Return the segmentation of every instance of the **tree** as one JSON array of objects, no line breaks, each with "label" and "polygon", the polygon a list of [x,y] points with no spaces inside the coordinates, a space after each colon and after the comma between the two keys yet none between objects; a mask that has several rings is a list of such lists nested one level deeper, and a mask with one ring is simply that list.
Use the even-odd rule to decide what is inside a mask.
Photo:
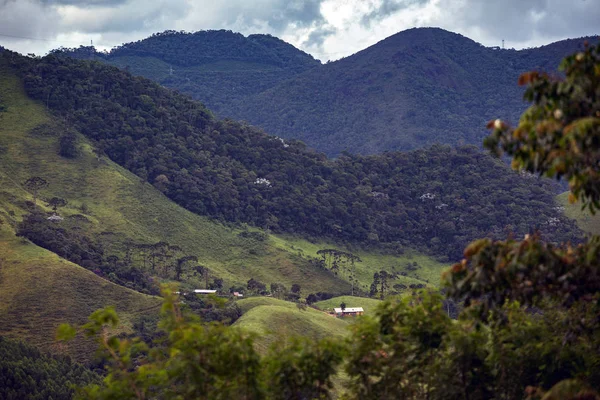
[{"label": "tree", "polygon": [[59,142],[59,155],[66,158],[75,158],[79,155],[79,150],[77,146],[77,138],[74,132],[68,131],[60,137]]},{"label": "tree", "polygon": [[49,184],[46,180],[40,177],[36,176],[32,177],[31,177],[24,182],[24,186],[29,190],[33,191],[33,195],[34,205],[36,207],[37,203],[38,192],[43,189],[47,187]]},{"label": "tree", "polygon": [[343,312],[346,308],[346,303],[344,302],[343,301],[340,305],[340,307],[342,311]]},{"label": "tree", "polygon": [[52,207],[53,211],[57,213],[57,208],[64,207],[68,204],[67,200],[57,197],[53,197],[49,200],[48,201],[47,206]]},{"label": "tree", "polygon": [[377,272],[375,272],[373,276],[373,281],[370,287],[369,296],[374,298],[378,291],[378,288],[381,282],[379,273]]},{"label": "tree", "polygon": [[300,294],[301,290],[301,286],[298,284],[296,283],[291,286],[291,292],[296,294]]},{"label": "tree", "polygon": [[[513,157],[513,168],[554,178],[567,178],[571,189],[570,201],[581,201],[582,207],[594,212],[600,208],[600,169],[597,162],[600,149],[600,53],[599,46],[592,46],[583,51],[568,57],[561,63],[567,78],[559,79],[535,71],[521,76],[520,83],[529,85],[524,96],[534,104],[524,113],[518,126],[513,129],[501,120],[491,121],[488,125],[493,131],[484,144],[498,155],[504,152]],[[594,236],[579,246],[547,244],[537,235],[527,235],[523,241],[509,240],[496,242],[486,239],[474,242],[466,248],[464,261],[453,266],[448,278],[450,285],[450,295],[456,298],[465,298],[468,304],[476,300],[484,313],[511,300],[517,300],[526,305],[535,305],[549,298],[559,301],[568,307],[589,296],[596,296],[600,291],[600,279],[598,275],[600,248],[600,237]]]},{"label": "tree", "polygon": [[390,274],[386,271],[383,270],[379,272],[380,288],[379,292],[380,294],[380,299],[384,298],[385,294],[389,289],[389,284]]},{"label": "tree", "polygon": [[266,291],[266,285],[263,283],[253,278],[251,278],[247,283],[247,289],[250,291],[254,293],[260,293]]}]

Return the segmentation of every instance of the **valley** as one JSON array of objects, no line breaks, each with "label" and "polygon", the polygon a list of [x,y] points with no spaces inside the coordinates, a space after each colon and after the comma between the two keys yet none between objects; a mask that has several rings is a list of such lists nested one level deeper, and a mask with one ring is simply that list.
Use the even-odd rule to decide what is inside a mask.
[{"label": "valley", "polygon": [[[85,398],[154,398],[158,389],[165,398],[244,398],[248,399],[347,398],[463,398],[467,389],[473,398],[520,398],[525,387],[538,398],[566,382],[588,382],[577,393],[598,390],[598,261],[600,254],[597,177],[599,48],[574,38],[527,50],[488,48],[458,34],[435,28],[405,30],[353,55],[325,64],[273,35],[244,35],[225,30],[190,32],[167,31],[99,53],[94,47],[60,48],[43,57],[25,56],[0,47],[0,354],[15,353],[0,364],[0,396],[42,398],[50,393],[69,400],[77,384]],[[532,69],[554,70],[566,54],[560,75],[524,74],[519,78],[526,88],[514,84],[520,73]],[[356,308],[360,316],[336,316],[333,308]]]}]

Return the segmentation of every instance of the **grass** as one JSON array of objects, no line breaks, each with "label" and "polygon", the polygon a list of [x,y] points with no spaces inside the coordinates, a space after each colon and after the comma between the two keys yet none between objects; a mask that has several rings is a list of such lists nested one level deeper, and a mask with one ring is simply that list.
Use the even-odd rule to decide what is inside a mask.
[{"label": "grass", "polygon": [[333,308],[340,307],[340,303],[345,303],[347,308],[354,307],[361,307],[365,310],[365,315],[372,315],[377,307],[381,302],[380,300],[369,298],[350,296],[339,296],[333,298],[315,303],[313,305],[322,310],[328,312],[333,311]]},{"label": "grass", "polygon": [[[277,247],[297,254],[302,257],[312,257],[321,258],[317,254],[317,250],[333,248],[353,253],[361,258],[362,262],[356,263],[356,270],[360,288],[364,292],[368,292],[374,273],[383,270],[400,273],[405,272],[407,276],[400,276],[389,285],[399,284],[424,284],[428,286],[439,286],[442,272],[449,266],[435,260],[431,257],[408,250],[402,255],[396,255],[386,254],[376,251],[352,250],[345,247],[322,241],[316,242],[310,242],[304,239],[285,236],[272,236],[273,243]],[[416,262],[418,267],[414,270],[407,270],[405,266]]]},{"label": "grass", "polygon": [[[80,136],[82,153],[76,160],[67,160],[57,155],[58,135],[46,135],[32,134],[30,130],[53,121],[44,108],[26,97],[18,79],[4,67],[0,72],[0,95],[8,106],[8,112],[2,113],[0,124],[0,145],[4,150],[0,157],[0,211],[15,213],[14,223],[26,212],[22,206],[24,200],[32,200],[32,195],[22,188],[22,182],[32,176],[41,176],[51,184],[39,196],[47,198],[57,196],[69,200],[69,205],[60,212],[65,216],[81,213],[80,206],[84,203],[88,209],[85,216],[94,223],[80,225],[87,233],[109,237],[113,243],[122,243],[128,240],[146,243],[165,241],[180,246],[186,254],[197,256],[201,264],[208,267],[213,275],[224,279],[227,285],[244,285],[252,277],[267,284],[277,282],[288,286],[301,281],[306,290],[313,291],[323,290],[336,292],[348,290],[349,284],[325,271],[317,270],[302,258],[272,244],[238,236],[240,230],[227,227],[187,211],[169,200],[151,185],[107,159],[97,160],[92,151],[92,146]],[[202,285],[199,279],[188,276],[189,285]]]},{"label": "grass", "polygon": [[564,214],[568,217],[575,220],[580,229],[589,234],[600,235],[600,214],[592,215],[588,210],[582,211],[581,205],[580,201],[571,205],[568,200],[569,192],[564,192],[556,197],[558,203],[564,207]]},{"label": "grass", "polygon": [[278,340],[284,340],[293,336],[302,336],[317,339],[328,337],[337,337],[342,338],[348,334],[349,322],[334,317],[309,307],[305,310],[301,310],[293,303],[272,298],[260,297],[262,298],[250,298],[238,301],[238,303],[244,312],[241,318],[236,321],[234,325],[256,334],[256,343],[258,351],[264,351],[272,344]]},{"label": "grass", "polygon": [[160,299],[142,294],[114,284],[97,276],[92,272],[60,258],[54,254],[17,237],[9,226],[3,225],[0,229],[0,334],[26,341],[43,349],[56,352],[65,352],[80,360],[90,361],[94,354],[97,345],[91,340],[78,339],[66,345],[60,345],[54,340],[56,329],[60,323],[68,322],[77,324],[84,323],[89,315],[98,308],[109,306],[115,307],[121,319],[120,331],[130,331],[135,318],[144,314],[157,311],[161,304]]}]

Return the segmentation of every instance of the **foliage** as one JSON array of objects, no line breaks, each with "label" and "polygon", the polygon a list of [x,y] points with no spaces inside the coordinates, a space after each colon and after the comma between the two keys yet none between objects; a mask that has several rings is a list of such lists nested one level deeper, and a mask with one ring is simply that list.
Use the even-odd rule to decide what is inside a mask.
[{"label": "foliage", "polygon": [[452,321],[443,309],[441,296],[426,292],[422,292],[415,296],[408,296],[399,301],[386,301],[378,309],[374,318],[364,318],[353,327],[346,370],[351,380],[351,394],[347,397],[359,399],[383,398],[414,399],[485,399],[489,398],[506,399],[527,398],[527,392],[546,392],[566,379],[588,382],[593,390],[599,391],[598,379],[599,343],[597,336],[568,340],[571,334],[568,315],[553,307],[545,308],[543,313],[533,315],[515,302],[502,308],[506,317],[503,323],[484,327],[474,314],[464,313],[458,321]]},{"label": "foliage", "polygon": [[33,191],[34,197],[34,205],[38,204],[37,203],[37,200],[38,192],[43,189],[47,187],[48,187],[49,183],[43,178],[38,176],[34,176],[29,178],[23,183],[23,186],[32,191]]},{"label": "foliage", "polygon": [[[45,248],[70,261],[88,269],[115,282],[146,293],[158,294],[158,290],[146,270],[135,266],[131,263],[120,263],[118,257],[111,255],[105,257],[103,246],[99,241],[86,235],[79,230],[70,229],[55,222],[49,221],[46,214],[39,212],[35,212],[24,217],[23,221],[18,225],[17,236],[25,237],[41,247]],[[58,200],[65,201],[56,197],[57,201],[50,204],[59,204]]]},{"label": "foliage", "polygon": [[60,356],[52,356],[44,354],[34,347],[21,342],[10,340],[0,336],[0,398],[6,400],[18,400],[22,399],[39,400],[51,399],[58,400],[70,400],[75,392],[74,387],[78,385],[83,385],[100,382],[100,376],[81,365],[74,362],[68,357]]},{"label": "foliage", "polygon": [[253,347],[253,337],[236,328],[228,328],[218,324],[203,325],[195,317],[182,313],[170,287],[162,292],[165,299],[160,326],[165,333],[165,341],[153,345],[137,339],[120,339],[109,334],[107,327],[118,325],[118,318],[113,309],[99,310],[90,316],[88,323],[78,327],[63,325],[59,331],[59,337],[64,340],[70,339],[79,332],[96,338],[109,360],[109,370],[103,385],[90,385],[80,394],[87,399],[145,399],[159,396],[164,399],[227,399],[231,398],[258,399],[301,398],[328,395],[331,385],[331,377],[341,360],[342,347],[329,341],[309,344],[305,341],[294,341],[291,345],[274,348],[264,356],[260,356]]},{"label": "foliage", "polygon": [[[552,208],[552,188],[546,183],[525,177],[517,177],[501,163],[471,147],[453,148],[438,146],[409,153],[390,153],[369,157],[345,155],[334,161],[327,160],[323,155],[309,151],[301,143],[268,136],[255,128],[228,120],[218,121],[202,105],[141,78],[134,78],[122,71],[99,64],[51,56],[38,60],[25,59],[12,54],[8,58],[23,76],[27,92],[35,99],[49,99],[48,106],[65,117],[115,161],[150,182],[174,201],[194,212],[230,222],[245,222],[277,232],[295,233],[311,237],[327,237],[339,242],[361,243],[368,248],[388,243],[396,248],[414,247],[453,259],[461,257],[459,250],[475,237],[490,236],[498,239],[507,231],[522,235],[537,227],[544,231],[553,242],[575,239],[578,233],[571,222],[560,220],[560,214]],[[551,225],[552,218],[559,218],[560,223]]]},{"label": "foliage", "polygon": [[59,153],[62,157],[69,158],[75,158],[79,155],[79,150],[77,144],[77,139],[75,133],[70,131],[68,131],[60,137],[59,142]]},{"label": "foliage", "polygon": [[568,179],[573,201],[581,198],[583,207],[587,207],[592,212],[600,208],[600,170],[597,160],[600,149],[600,46],[589,46],[585,50],[565,58],[561,66],[566,75],[565,79],[553,78],[546,74],[533,72],[521,75],[519,83],[523,85],[528,84],[524,97],[529,101],[534,103],[523,116],[516,129],[510,129],[508,125],[500,120],[492,122],[487,127],[495,127],[493,134],[484,143],[498,154],[504,151],[513,158],[513,167],[559,179],[563,177]]},{"label": "foliage", "polygon": [[[552,334],[562,338],[562,349],[548,359],[558,366],[553,374],[550,369],[537,384],[545,390],[549,388],[548,378],[555,383],[563,379],[561,389],[551,391],[558,393],[566,387],[578,387],[581,391],[586,385],[598,391],[598,360],[585,358],[577,353],[583,348],[592,354],[599,355],[598,342],[600,327],[600,264],[600,237],[593,235],[587,242],[574,246],[570,244],[554,245],[542,242],[535,234],[519,242],[511,239],[504,241],[479,240],[466,247],[463,261],[454,265],[448,274],[449,294],[456,299],[464,298],[474,312],[494,327],[501,326],[506,320],[505,304],[517,299],[523,306],[534,307],[544,314],[565,321],[566,331],[554,326]],[[568,177],[571,190],[571,200],[578,200],[593,213],[598,208],[599,188],[597,159],[600,112],[598,97],[600,73],[600,50],[598,46],[589,46],[585,50],[564,59],[566,78],[555,78],[534,72],[522,75],[521,84],[528,84],[526,95],[533,103],[516,128],[512,129],[502,120],[491,121],[489,125],[494,131],[485,144],[498,153],[503,150],[513,157],[513,166],[555,178]],[[578,384],[572,386],[566,379],[578,378]],[[546,343],[538,338],[535,342]]]},{"label": "foliage", "polygon": [[[456,322],[451,319],[441,295],[427,291],[383,302],[373,317],[360,318],[352,327],[353,331],[346,345],[338,348],[322,342],[323,349],[305,342],[292,342],[292,347],[275,349],[275,358],[259,357],[252,346],[252,339],[242,335],[234,342],[227,341],[239,331],[185,322],[172,299],[165,292],[167,315],[163,324],[175,349],[156,352],[162,357],[162,364],[153,361],[133,369],[130,353],[136,348],[153,355],[142,342],[127,343],[106,335],[99,336],[101,342],[119,364],[112,367],[104,386],[88,388],[88,394],[104,399],[115,393],[130,393],[130,398],[145,398],[145,390],[159,390],[168,397],[171,393],[198,397],[234,393],[240,397],[293,398],[298,394],[330,395],[328,380],[342,360],[350,382],[345,397],[351,399],[489,399],[600,399],[600,285],[598,269],[600,238],[594,236],[588,242],[575,246],[543,243],[536,234],[519,243],[512,239],[504,241],[478,240],[465,248],[465,258],[448,272],[448,294],[456,300],[465,299],[467,307]],[[233,381],[226,387],[200,385],[210,378],[201,373],[193,375],[200,364],[214,366],[213,382],[218,382],[223,373],[219,365],[228,366],[232,351],[243,360],[256,360],[251,371],[240,371],[248,365],[240,362],[241,370],[226,372]],[[202,348],[213,359],[203,359],[204,363],[187,362],[189,354],[197,354],[195,344],[210,336],[213,328],[225,339],[216,346],[223,351],[215,358],[208,348]],[[84,328],[96,335],[102,332],[103,323],[116,321],[112,310],[98,311]],[[595,68],[582,70],[575,68],[567,71],[567,79],[600,73],[599,63],[595,62]],[[595,209],[595,188],[580,190],[581,201]],[[563,152],[562,157],[576,159],[579,152],[591,159],[595,150],[577,149]],[[588,178],[575,168],[573,174],[583,189],[594,177],[594,170]],[[495,136],[512,135],[501,121],[493,124],[497,130]],[[583,63],[597,50],[593,47],[574,60]],[[578,125],[578,118],[595,118],[596,109],[589,109],[590,114],[576,117],[572,123]],[[540,172],[545,168],[535,167],[536,151],[528,154],[534,159],[534,172]],[[584,124],[590,135],[594,135],[595,124]],[[545,97],[535,96],[533,111]],[[178,372],[180,379],[173,380],[172,370]],[[72,333],[72,328],[64,328],[65,337]],[[268,393],[272,383],[277,393]],[[549,123],[544,119],[538,122],[545,126]],[[237,372],[246,373],[236,380]],[[380,275],[374,287],[381,285]],[[576,84],[573,93],[580,93]],[[147,371],[143,379],[139,375]]]}]

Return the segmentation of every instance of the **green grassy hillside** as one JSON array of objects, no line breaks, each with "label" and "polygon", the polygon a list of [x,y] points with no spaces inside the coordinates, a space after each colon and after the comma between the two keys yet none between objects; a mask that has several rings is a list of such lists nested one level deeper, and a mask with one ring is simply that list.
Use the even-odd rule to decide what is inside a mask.
[{"label": "green grassy hillside", "polygon": [[339,296],[333,298],[315,303],[313,305],[322,310],[328,312],[333,311],[333,308],[340,307],[340,303],[345,303],[347,307],[361,307],[365,310],[365,315],[372,315],[377,307],[382,301],[376,299],[359,297],[353,296]]},{"label": "green grassy hillside", "polygon": [[577,224],[580,229],[589,234],[600,235],[600,214],[593,215],[588,211],[582,211],[581,205],[580,203],[570,204],[568,200],[569,192],[565,192],[556,197],[557,203],[564,208],[564,214],[568,217],[576,221]]},{"label": "green grassy hillside", "polygon": [[81,360],[89,360],[95,352],[96,344],[82,339],[75,340],[67,345],[59,345],[54,341],[56,329],[61,322],[83,323],[92,312],[101,307],[114,306],[120,315],[122,324],[120,330],[129,331],[136,317],[144,314],[159,311],[160,299],[142,294],[112,283],[83,268],[62,259],[48,251],[16,237],[10,227],[6,225],[0,226],[0,334],[25,341],[47,351],[66,352]]},{"label": "green grassy hillside", "polygon": [[277,340],[284,340],[289,337],[297,335],[319,339],[326,337],[342,337],[347,334],[348,322],[309,307],[305,310],[301,310],[293,303],[275,299],[262,297],[245,299],[238,302],[244,313],[241,318],[237,320],[234,326],[238,326],[257,335],[256,341],[258,349],[263,351]]},{"label": "green grassy hillside", "polygon": [[397,278],[392,281],[390,287],[396,284],[422,284],[434,286],[439,286],[442,272],[449,266],[437,261],[431,257],[409,250],[402,255],[392,255],[377,251],[366,251],[358,249],[351,249],[325,242],[310,242],[302,238],[287,237],[273,237],[273,243],[278,247],[305,257],[320,258],[316,251],[323,249],[336,248],[359,256],[362,262],[356,263],[356,272],[360,290],[368,292],[374,273],[383,270],[392,273],[398,273]]}]

